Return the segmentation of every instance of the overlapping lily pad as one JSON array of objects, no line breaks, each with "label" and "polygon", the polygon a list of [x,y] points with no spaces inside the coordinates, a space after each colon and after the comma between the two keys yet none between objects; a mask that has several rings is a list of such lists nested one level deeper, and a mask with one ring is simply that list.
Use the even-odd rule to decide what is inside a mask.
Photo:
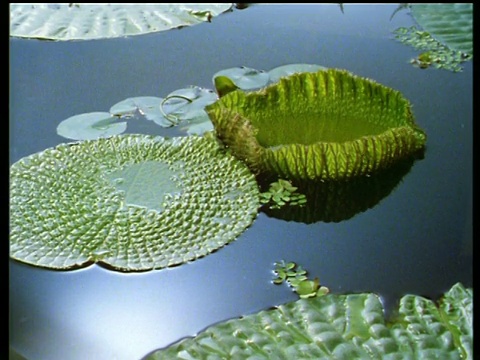
[{"label": "overlapping lily pad", "polygon": [[10,4],[10,35],[17,37],[35,38],[53,40],[87,40],[103,38],[109,38],[136,35],[168,30],[181,27],[194,25],[202,22],[209,21],[214,17],[232,8],[233,3],[201,4],[161,4],[119,3],[115,4],[51,3],[33,3],[29,4]]},{"label": "overlapping lily pad", "polygon": [[157,269],[180,264],[208,254],[236,239],[255,219],[259,205],[259,190],[255,179],[246,166],[231,155],[225,153],[214,138],[192,136],[168,139],[145,135],[119,135],[108,138],[65,144],[25,157],[11,166],[10,177],[10,254],[12,258],[33,265],[57,269],[76,268],[97,262],[121,271],[136,271]]},{"label": "overlapping lily pad", "polygon": [[306,180],[338,180],[371,174],[380,169],[389,167],[398,161],[411,156],[423,150],[427,136],[415,123],[410,103],[401,93],[369,79],[358,77],[344,70],[328,69],[312,73],[304,72],[281,78],[278,82],[263,89],[247,93],[236,89],[205,108],[214,125],[217,136],[242,160],[256,173],[271,174],[280,178]]},{"label": "overlapping lily pad", "polygon": [[329,294],[324,296],[298,300],[275,308],[214,325],[192,338],[187,338],[167,348],[156,351],[145,357],[145,360],[180,359],[355,359],[473,359],[473,291],[457,282],[436,305],[433,301],[417,295],[406,295],[400,300],[398,314],[392,321],[386,321],[381,301],[377,295],[369,293],[342,295]]}]

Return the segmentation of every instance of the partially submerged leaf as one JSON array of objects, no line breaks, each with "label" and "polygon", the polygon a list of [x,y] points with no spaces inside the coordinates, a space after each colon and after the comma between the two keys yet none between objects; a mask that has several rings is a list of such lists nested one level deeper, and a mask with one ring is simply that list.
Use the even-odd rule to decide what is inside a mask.
[{"label": "partially submerged leaf", "polygon": [[371,293],[317,296],[310,299],[303,299],[236,319],[232,319],[212,326],[192,338],[186,338],[166,348],[158,350],[146,356],[145,360],[214,358],[219,359],[432,359],[473,359],[473,290],[464,288],[461,284],[455,284],[439,302],[437,307],[433,301],[417,295],[406,295],[400,301],[398,317],[390,322],[385,321],[383,305],[379,297]]},{"label": "partially submerged leaf", "polygon": [[101,4],[53,4],[10,4],[10,36],[56,40],[82,40],[128,36],[161,31],[192,25],[207,21],[232,8],[232,3],[204,4],[139,4],[135,3]]},{"label": "partially submerged leaf", "polygon": [[62,121],[57,127],[57,134],[68,139],[79,140],[89,140],[121,134],[127,129],[126,121],[118,122],[118,118],[107,112],[92,112],[73,116]]},{"label": "partially submerged leaf", "polygon": [[59,269],[71,269],[98,262],[120,271],[139,271],[163,268],[184,263],[206,255],[236,239],[255,220],[259,205],[258,186],[254,177],[243,164],[231,155],[225,153],[214,138],[193,136],[168,139],[145,135],[119,135],[108,138],[60,145],[26,157],[13,164],[10,170],[10,256],[14,259],[37,266]]}]

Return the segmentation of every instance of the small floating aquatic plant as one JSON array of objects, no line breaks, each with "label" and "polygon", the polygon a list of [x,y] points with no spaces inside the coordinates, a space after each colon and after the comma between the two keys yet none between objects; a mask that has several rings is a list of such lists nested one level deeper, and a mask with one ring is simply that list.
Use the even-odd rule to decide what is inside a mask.
[{"label": "small floating aquatic plant", "polygon": [[318,277],[311,281],[307,276],[307,271],[293,262],[286,262],[283,260],[275,263],[275,267],[274,272],[276,276],[273,281],[274,284],[281,284],[285,282],[302,298],[307,298],[323,296],[329,293],[329,289],[325,286],[321,286]]},{"label": "small floating aquatic plant", "polygon": [[260,202],[267,205],[272,209],[277,209],[282,207],[285,205],[297,205],[301,206],[306,203],[306,199],[305,195],[297,192],[296,193],[297,187],[293,186],[289,181],[281,179],[270,184],[268,191],[260,193]]}]

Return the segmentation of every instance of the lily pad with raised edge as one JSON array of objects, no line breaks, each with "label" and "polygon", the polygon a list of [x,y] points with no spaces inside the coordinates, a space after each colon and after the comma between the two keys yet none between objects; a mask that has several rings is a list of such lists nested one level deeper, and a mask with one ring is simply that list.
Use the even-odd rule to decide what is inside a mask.
[{"label": "lily pad with raised edge", "polygon": [[410,102],[399,92],[369,79],[356,76],[345,70],[329,69],[311,73],[301,73],[282,78],[276,83],[259,90],[246,93],[238,90],[229,93],[205,108],[214,125],[216,134],[225,145],[231,148],[233,154],[246,163],[254,173],[260,173],[286,179],[313,180],[336,180],[371,174],[380,169],[389,167],[401,159],[415,156],[425,148],[426,134],[415,124]]},{"label": "lily pad with raised edge", "polygon": [[473,359],[473,290],[457,283],[435,304],[432,300],[416,295],[406,295],[401,298],[397,315],[392,321],[386,321],[381,300],[376,294],[368,293],[340,295],[333,294],[294,301],[274,308],[213,325],[192,338],[186,338],[166,348],[155,351],[145,357],[144,360],[180,359],[359,359]]},{"label": "lily pad with raised edge", "polygon": [[68,139],[79,140],[91,140],[103,137],[107,137],[120,134],[126,130],[127,126],[126,121],[118,122],[119,118],[107,112],[92,112],[76,115],[68,118],[62,121],[57,127],[57,134]]},{"label": "lily pad with raised edge", "polygon": [[180,264],[205,256],[236,239],[255,220],[259,206],[259,191],[255,178],[244,164],[226,152],[212,136],[192,136],[167,139],[146,135],[119,135],[108,138],[64,144],[23,158],[10,167],[10,256],[14,259],[36,266],[58,269],[69,269],[83,267],[96,262],[121,271],[139,271],[163,268]]},{"label": "lily pad with raised edge", "polygon": [[412,14],[417,23],[435,39],[449,48],[453,50],[460,51],[466,54],[473,55],[473,3],[429,3],[427,4],[410,4]]},{"label": "lily pad with raised edge", "polygon": [[73,3],[33,3],[29,4],[13,3],[10,6],[10,36],[54,40],[87,40],[130,36],[162,31],[211,21],[212,18],[232,9],[233,3],[201,4],[161,4],[119,3],[115,4],[101,3],[95,4]]}]

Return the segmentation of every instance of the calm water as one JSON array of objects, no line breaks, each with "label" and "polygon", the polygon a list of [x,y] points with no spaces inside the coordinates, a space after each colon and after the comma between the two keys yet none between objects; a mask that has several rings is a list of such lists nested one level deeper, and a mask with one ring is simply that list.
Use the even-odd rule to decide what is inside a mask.
[{"label": "calm water", "polygon": [[[462,73],[414,69],[407,61],[416,55],[412,49],[393,40],[391,30],[414,23],[405,10],[388,21],[396,5],[370,6],[346,5],[344,15],[338,6],[308,5],[256,6],[215,17],[212,22],[183,29],[127,38],[91,41],[59,42],[10,39],[10,162],[66,141],[56,134],[56,125],[65,118],[85,112],[106,111],[118,101],[135,96],[165,96],[171,91],[193,85],[212,88],[211,76],[219,70],[239,66],[268,70],[288,63],[311,63],[346,69],[401,91],[412,103],[416,120],[429,136],[425,158],[416,162],[389,195],[380,199],[374,207],[338,222],[317,221],[309,224],[284,220],[261,213],[251,227],[233,243],[202,259],[175,268],[136,274],[123,274],[95,266],[68,272],[49,271],[10,261],[10,346],[27,359],[42,360],[99,358],[124,360],[139,359],[155,349],[166,346],[186,336],[191,336],[214,323],[294,300],[296,296],[286,287],[271,284],[273,263],[282,259],[296,261],[335,293],[370,291],[379,293],[390,309],[402,294],[413,293],[435,298],[459,281],[468,287],[472,284],[472,64],[467,62]],[[164,129],[140,122],[129,131],[167,134]]]}]

